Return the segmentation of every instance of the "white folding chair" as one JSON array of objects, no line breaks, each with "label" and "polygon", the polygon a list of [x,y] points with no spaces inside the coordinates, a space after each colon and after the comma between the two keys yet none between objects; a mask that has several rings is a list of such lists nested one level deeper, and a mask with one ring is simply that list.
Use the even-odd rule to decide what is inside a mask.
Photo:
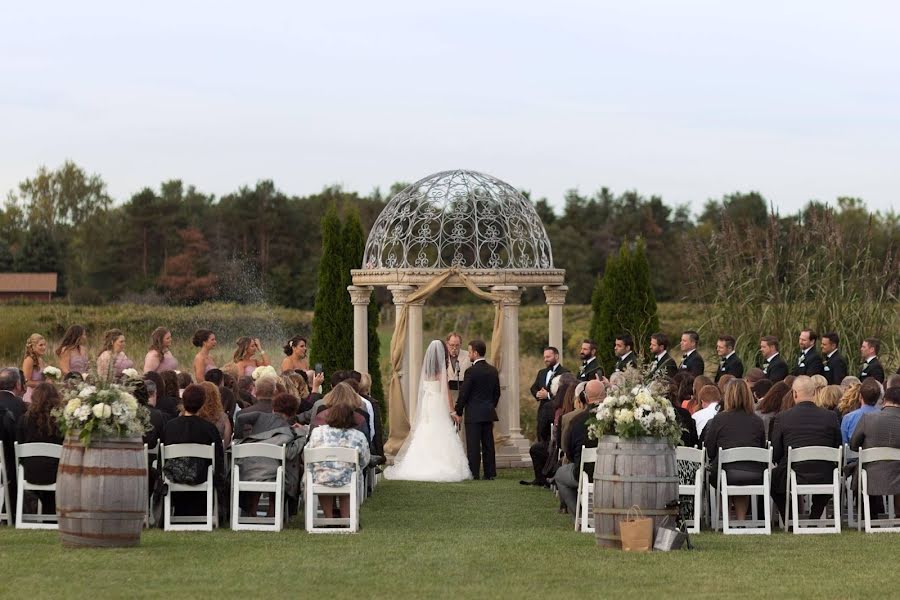
[{"label": "white folding chair", "polygon": [[[24,495],[26,491],[49,491],[56,492],[56,483],[45,485],[32,484],[26,480],[23,466],[20,461],[24,458],[35,457],[45,457],[59,459],[61,455],[62,445],[39,442],[19,444],[14,442],[15,461],[17,473],[16,528],[27,529],[58,529],[58,518],[56,514],[49,515],[24,513]],[[38,505],[40,511],[42,506],[39,500]]]},{"label": "white folding chair", "polygon": [[[842,478],[842,484],[844,492],[844,501],[848,527],[859,527],[859,515],[860,507],[855,501],[854,497],[859,487],[857,481],[853,481],[851,477],[844,475],[848,465],[858,459],[858,453],[850,449],[849,444],[844,444],[842,453],[843,463],[843,467],[841,472]],[[857,508],[853,508],[855,504]]]},{"label": "white folding chair", "polygon": [[884,507],[888,514],[886,519],[875,519],[873,525],[868,487],[868,474],[866,466],[874,462],[885,461],[900,461],[900,449],[887,447],[860,449],[858,470],[860,485],[859,489],[861,496],[861,517],[864,521],[866,533],[881,532],[900,532],[900,520],[895,513],[896,507],[893,502],[893,496],[889,497]]},{"label": "white folding chair", "polygon": [[706,461],[706,455],[704,450],[685,446],[676,446],[676,460],[697,465],[693,484],[679,484],[679,496],[693,496],[693,518],[686,521],[689,533],[699,534],[703,510],[703,489],[705,481]]},{"label": "white folding chair", "polygon": [[[719,447],[717,477],[721,501],[722,529],[725,534],[762,534],[769,535],[771,531],[771,500],[770,496],[772,448],[739,447],[724,450]],[[729,485],[723,465],[736,462],[756,462],[765,464],[762,484],[746,485]],[[762,496],[764,500],[764,516],[763,520],[755,519],[731,520],[729,512],[729,497],[732,495],[738,496],[749,495],[751,504],[755,501],[755,496]]]},{"label": "white folding chair", "polygon": [[[286,465],[285,447],[266,443],[243,443],[233,445],[231,449],[231,474],[232,508],[231,529],[236,531],[240,530],[263,531],[282,531],[286,513],[285,506],[286,498],[284,484]],[[280,462],[276,472],[275,481],[264,482],[241,479],[238,460],[252,457],[270,459]],[[270,493],[269,502],[274,504],[274,518],[265,516],[261,517],[256,514],[240,517],[239,492]]]},{"label": "white folding chair", "polygon": [[[358,462],[358,450],[351,448],[304,448],[305,479],[305,530],[310,533],[356,533],[359,525],[359,488],[360,470]],[[333,487],[315,484],[313,478],[313,462],[341,462],[350,464],[352,469],[350,484],[340,487]],[[318,503],[317,499],[319,495],[330,495],[347,496],[349,504],[349,519],[318,517]]]},{"label": "white folding chair", "polygon": [[[212,531],[218,524],[218,504],[215,491],[213,475],[215,468],[215,444],[206,445],[187,443],[167,445],[160,444],[160,458],[163,469],[163,482],[167,487],[167,492],[164,498],[164,531]],[[165,463],[176,458],[193,458],[210,460],[210,464],[207,470],[207,480],[203,483],[195,485],[171,482],[164,474]],[[198,492],[206,494],[206,514],[201,516],[172,516],[171,495],[176,492]]]},{"label": "white folding chair", "polygon": [[7,525],[13,525],[13,518],[12,507],[9,495],[9,479],[6,470],[4,449],[2,443],[0,443],[0,524],[6,521]]},{"label": "white folding chair", "polygon": [[584,470],[585,464],[591,463],[595,463],[597,458],[597,447],[582,447],[580,464],[578,474],[578,484],[576,504],[575,525],[575,531],[580,531],[586,533],[595,533],[593,513],[593,485],[589,480]]},{"label": "white folding chair", "polygon": [[[792,527],[795,534],[841,533],[841,510],[840,506],[841,488],[840,472],[842,464],[842,447],[808,446],[800,448],[788,447],[786,510],[784,521],[786,530]],[[798,484],[796,471],[792,468],[798,463],[809,461],[823,461],[835,463],[831,482],[822,484]],[[799,519],[799,498],[800,494],[821,495],[831,495],[833,502],[833,519],[827,518],[827,505],[821,519]]]},{"label": "white folding chair", "polygon": [[[158,441],[157,444],[154,448],[148,448],[148,444],[144,443],[144,449],[147,460],[148,469],[152,472],[153,470],[158,468],[158,464],[160,447],[160,443]],[[144,527],[149,527],[154,524],[151,523],[152,513],[152,489],[150,489],[148,494],[147,503],[147,508],[144,521]]]}]

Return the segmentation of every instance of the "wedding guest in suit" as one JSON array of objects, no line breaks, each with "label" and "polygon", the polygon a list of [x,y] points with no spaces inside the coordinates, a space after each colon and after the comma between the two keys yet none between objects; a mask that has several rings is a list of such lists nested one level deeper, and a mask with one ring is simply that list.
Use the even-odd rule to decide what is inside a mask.
[{"label": "wedding guest in suit", "polygon": [[615,338],[614,352],[617,358],[617,361],[614,370],[618,372],[624,372],[628,366],[639,368],[636,357],[633,351],[634,343],[632,336],[628,334],[621,334]]},{"label": "wedding guest in suit", "polygon": [[764,336],[760,341],[760,352],[764,360],[762,368],[766,375],[773,383],[784,380],[788,375],[788,367],[786,363],[779,353],[779,344],[777,338],[773,336]]},{"label": "wedding guest in suit", "polygon": [[674,376],[678,369],[676,363],[669,354],[669,337],[660,331],[651,335],[650,345],[651,359],[651,365],[650,376],[653,377],[660,373],[670,379]]},{"label": "wedding guest in suit", "polygon": [[26,382],[26,388],[23,396],[23,400],[26,404],[31,402],[31,396],[34,390],[44,379],[43,370],[46,364],[43,358],[47,350],[47,343],[44,337],[39,334],[35,333],[28,337],[26,344],[25,353],[22,364],[22,369]]},{"label": "wedding guest in suit", "polygon": [[718,411],[721,393],[718,387],[714,385],[706,385],[699,391],[698,398],[702,408],[692,415],[695,422],[697,433],[702,441],[704,428],[712,419]]},{"label": "wedding guest in suit", "polygon": [[192,345],[200,349],[193,359],[193,368],[194,378],[197,382],[201,382],[205,380],[205,374],[212,369],[216,369],[216,364],[210,353],[217,345],[216,335],[208,329],[199,329],[194,334],[192,338]]},{"label": "wedding guest in suit", "polygon": [[272,412],[271,400],[276,395],[276,378],[269,376],[264,376],[255,382],[254,388],[255,394],[254,402],[252,405],[242,409],[241,413],[261,411],[268,413]]},{"label": "wedding guest in suit", "polygon": [[834,332],[829,332],[822,335],[820,345],[823,358],[823,374],[830,384],[840,385],[848,373],[848,366],[847,361],[839,351],[840,336]]},{"label": "wedding guest in suit", "polygon": [[861,400],[861,405],[856,409],[844,415],[841,421],[841,435],[843,443],[849,443],[856,426],[860,419],[866,414],[878,412],[876,405],[882,397],[882,389],[880,384],[872,378],[870,378],[862,382],[859,388],[859,396]]},{"label": "wedding guest in suit", "polygon": [[[766,448],[766,435],[764,421],[754,412],[752,395],[745,381],[733,379],[726,386],[723,403],[724,409],[715,415],[705,428],[704,435],[706,450],[714,473],[718,459],[718,450],[742,447]],[[726,464],[723,469],[727,477],[729,485],[752,485],[761,484],[765,467],[761,463],[740,462]],[[745,520],[749,505],[749,496],[734,496],[733,500],[737,520]]]},{"label": "wedding guest in suit", "polygon": [[[16,440],[19,444],[40,442],[61,445],[63,441],[63,436],[58,427],[53,411],[61,406],[62,401],[59,393],[53,384],[45,382],[35,387],[32,398],[26,412],[19,418],[16,428]],[[59,459],[47,457],[28,457],[20,460],[24,471],[25,480],[32,484],[43,485],[53,484],[56,480]],[[35,491],[40,501],[42,514],[55,514],[55,491]]]},{"label": "wedding guest in suit", "polygon": [[105,380],[114,381],[118,380],[122,376],[123,370],[134,368],[134,363],[125,353],[125,345],[126,339],[124,333],[118,329],[110,329],[104,333],[104,339],[102,352],[97,359],[97,373],[100,378]]},{"label": "wedding guest in suit", "polygon": [[551,383],[556,376],[568,372],[559,362],[559,352],[557,348],[548,345],[543,352],[543,358],[545,367],[538,372],[530,389],[532,395],[538,403],[536,440],[530,448],[535,478],[531,481],[519,481],[523,485],[547,486],[547,482],[543,474],[543,468],[547,460],[551,428],[553,422],[555,407],[553,403],[553,397]]},{"label": "wedding guest in suit", "polygon": [[568,462],[557,469],[554,480],[559,490],[560,498],[565,505],[569,514],[574,521],[576,509],[578,482],[579,477],[584,476],[591,480],[593,469],[593,463],[585,464],[584,473],[577,471],[581,466],[581,455],[583,447],[597,448],[597,440],[589,438],[587,428],[587,421],[591,416],[590,410],[600,404],[606,398],[606,387],[600,380],[594,379],[587,382],[584,392],[587,402],[587,408],[570,422],[567,438],[567,443],[563,448]]},{"label": "wedding guest in suit", "polygon": [[[772,384],[769,382],[771,386],[769,390],[758,403],[756,409],[756,413],[762,420],[764,424],[767,440],[771,438],[771,423],[774,418],[783,408],[785,395],[791,392],[790,387],[783,381]],[[791,398],[791,404],[793,404],[793,398]]]},{"label": "wedding guest in suit", "polygon": [[735,346],[736,342],[735,338],[729,335],[724,335],[717,338],[716,350],[719,360],[719,365],[715,377],[715,383],[718,383],[723,375],[728,374],[740,379],[744,372],[744,367],[742,362],[735,352]]},{"label": "wedding guest in suit", "polygon": [[251,338],[247,336],[241,336],[236,342],[236,349],[233,356],[233,361],[236,365],[241,375],[251,375],[257,367],[270,365],[269,359],[266,351],[262,349],[258,338]]},{"label": "wedding guest in suit", "polygon": [[21,375],[18,368],[2,368],[0,372],[0,441],[4,454],[6,474],[9,474],[8,484],[9,499],[12,506],[5,507],[10,515],[15,514],[16,488],[14,444],[16,440],[16,428],[17,422],[26,411],[28,406],[21,398],[24,387],[21,383]]},{"label": "wedding guest in suit", "polygon": [[859,376],[859,380],[863,381],[870,377],[883,384],[885,379],[885,374],[884,369],[877,356],[881,343],[879,339],[871,337],[866,339],[861,343],[860,353],[863,360]]},{"label": "wedding guest in suit", "polygon": [[172,342],[172,336],[170,331],[164,327],[158,327],[151,334],[150,340],[151,340],[150,346],[145,358],[143,371],[146,373],[152,371],[160,372],[168,370],[175,371],[178,367],[178,362],[173,355],[170,349]]},{"label": "wedding guest in suit", "polygon": [[27,408],[27,404],[22,400],[21,395],[24,393],[21,384],[21,377],[20,372],[17,368],[7,367],[0,370],[0,409],[5,409],[9,410],[16,421],[24,414]]},{"label": "wedding guest in suit", "polygon": [[290,339],[283,349],[284,354],[286,355],[282,362],[281,367],[282,372],[290,370],[299,371],[305,371],[309,369],[308,348],[308,340],[303,336],[297,335]]},{"label": "wedding guest in suit", "polygon": [[818,339],[818,335],[814,330],[806,329],[801,331],[798,339],[799,353],[796,363],[792,371],[792,375],[806,375],[810,376],[819,375],[825,375],[823,359],[816,350],[816,343]]},{"label": "wedding guest in suit", "polygon": [[[801,375],[794,380],[792,390],[795,406],[775,416],[772,427],[773,461],[776,465],[773,473],[772,488],[772,495],[783,519],[785,515],[788,448],[800,448],[810,446],[826,446],[836,448],[841,446],[840,424],[837,415],[833,412],[817,407],[814,402],[815,387],[809,377]],[[821,484],[830,483],[835,465],[824,461],[806,461],[793,466],[799,484]],[[814,495],[809,519],[818,519],[825,508],[830,497],[826,495]]]},{"label": "wedding guest in suit", "polygon": [[486,344],[481,340],[474,340],[469,343],[469,357],[472,364],[465,376],[455,408],[456,420],[464,418],[466,425],[466,447],[470,469],[474,479],[478,479],[482,462],[484,467],[484,479],[491,480],[496,478],[496,466],[493,433],[493,422],[498,420],[496,409],[500,396],[499,376],[497,369],[485,362]]},{"label": "wedding guest in suit", "polygon": [[597,358],[597,343],[588,338],[583,340],[579,355],[582,361],[582,366],[577,376],[580,381],[585,382],[594,379],[601,379],[604,375],[603,370]]},{"label": "wedding guest in suit", "polygon": [[83,376],[88,372],[89,366],[89,359],[87,347],[87,336],[84,327],[77,325],[72,325],[67,329],[59,346],[56,351],[58,358],[58,365],[64,376],[71,372],[77,373]]},{"label": "wedding guest in suit", "polygon": [[680,343],[680,348],[683,354],[681,363],[678,369],[691,373],[695,378],[703,374],[705,369],[704,360],[697,349],[700,342],[699,334],[695,331],[691,330],[687,330],[682,333]]},{"label": "wedding guest in suit", "polygon": [[[884,406],[880,411],[865,415],[859,421],[850,440],[851,448],[870,448],[881,447],[900,448],[900,388],[894,387],[886,389],[884,396]],[[900,506],[900,461],[880,461],[866,465],[869,497],[879,497],[885,495],[893,495],[895,508]]]}]

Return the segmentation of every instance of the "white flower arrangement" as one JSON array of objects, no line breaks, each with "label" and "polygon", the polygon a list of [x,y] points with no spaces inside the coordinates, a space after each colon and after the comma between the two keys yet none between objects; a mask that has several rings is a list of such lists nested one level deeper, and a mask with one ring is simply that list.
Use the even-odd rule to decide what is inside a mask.
[{"label": "white flower arrangement", "polygon": [[629,369],[625,375],[625,383],[611,387],[605,400],[594,410],[594,414],[588,422],[589,435],[594,439],[607,435],[616,435],[623,438],[654,437],[669,439],[674,445],[681,441],[681,429],[676,419],[676,413],[670,401],[664,395],[665,388],[663,383],[657,380],[645,381],[642,374],[635,369]]},{"label": "white flower arrangement", "polygon": [[96,434],[108,437],[142,436],[149,428],[149,409],[140,405],[131,392],[133,388],[128,385],[107,384],[98,386],[81,383],[70,389],[62,390],[65,402],[62,408],[54,411],[59,427],[63,433],[76,432],[84,445],[89,447],[91,437]]},{"label": "white flower arrangement", "polygon": [[44,377],[49,380],[56,381],[60,381],[62,377],[62,373],[60,369],[56,367],[50,366],[45,366],[42,371]]},{"label": "white flower arrangement", "polygon": [[123,369],[122,374],[126,380],[138,380],[142,379],[141,374],[135,369],[133,368]]},{"label": "white flower arrangement", "polygon": [[252,381],[257,381],[262,378],[269,377],[275,378],[278,376],[276,371],[270,364],[265,366],[259,366],[254,369],[251,374]]}]

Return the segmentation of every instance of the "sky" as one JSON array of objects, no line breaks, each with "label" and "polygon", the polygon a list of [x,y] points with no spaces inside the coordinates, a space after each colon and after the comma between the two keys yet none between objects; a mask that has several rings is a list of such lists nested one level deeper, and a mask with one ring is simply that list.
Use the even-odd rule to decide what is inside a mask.
[{"label": "sky", "polygon": [[218,197],[268,178],[288,195],[306,195],[335,184],[363,193],[449,169],[464,168],[486,172],[561,207],[567,189],[589,194],[605,186],[616,193],[632,190],[701,212],[704,201],[738,191],[759,191],[782,212],[796,211],[812,199],[833,203],[839,195],[860,196],[872,210],[900,211],[900,4],[891,2],[771,1],[555,1],[251,2],[19,2],[0,0],[0,193],[4,194],[43,165],[53,169],[69,159],[106,180],[110,194],[120,203],[142,188],[178,178]]}]

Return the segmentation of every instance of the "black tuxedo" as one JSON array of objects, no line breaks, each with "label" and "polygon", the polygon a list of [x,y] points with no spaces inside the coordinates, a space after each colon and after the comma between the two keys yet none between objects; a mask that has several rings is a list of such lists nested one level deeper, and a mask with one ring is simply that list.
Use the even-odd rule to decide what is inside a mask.
[{"label": "black tuxedo", "polygon": [[720,359],[720,363],[715,376],[715,382],[718,383],[722,375],[729,374],[737,378],[742,378],[744,371],[744,367],[742,361],[735,352],[725,359]]},{"label": "black tuxedo", "polygon": [[[7,408],[11,413],[16,421],[26,412],[27,406],[22,399],[10,391],[2,390],[4,391],[0,391],[0,408]],[[15,474],[13,474],[11,479],[15,479]]]},{"label": "black tuxedo", "polygon": [[861,365],[861,369],[859,377],[861,381],[871,377],[883,384],[885,380],[885,372],[883,367],[877,357],[874,357],[868,364],[864,363]]},{"label": "black tuxedo", "polygon": [[842,381],[849,374],[847,361],[837,349],[829,358],[827,355],[823,358],[823,374],[830,385],[839,385]]},{"label": "black tuxedo", "polygon": [[[530,453],[535,476],[534,480],[544,484],[543,468],[549,455],[549,444],[552,424],[555,410],[553,405],[552,396],[542,400],[538,399],[536,440],[530,448]],[[532,395],[537,399],[537,392],[542,388],[550,392],[550,386],[546,381],[548,369],[544,368],[539,371],[531,388]],[[569,372],[561,365],[557,364],[554,371],[554,377],[562,373]]]},{"label": "black tuxedo", "polygon": [[788,374],[788,367],[780,353],[765,361],[762,368],[768,379],[773,383],[774,383],[784,380]]},{"label": "black tuxedo", "polygon": [[805,357],[801,360],[802,355],[798,354],[797,360],[792,370],[793,376],[804,375],[810,376],[817,375],[824,375],[824,363],[821,356],[814,348],[810,348],[806,353]]},{"label": "black tuxedo", "polygon": [[577,376],[578,380],[584,382],[604,376],[603,370],[597,358],[593,357],[583,364]]},{"label": "black tuxedo", "polygon": [[666,352],[661,359],[657,358],[654,358],[651,363],[652,365],[650,373],[651,377],[656,375],[659,372],[663,372],[667,378],[672,378],[678,370],[674,359]]},{"label": "black tuxedo", "polygon": [[632,350],[625,358],[619,358],[616,363],[614,371],[619,372],[624,372],[629,365],[635,368],[639,368],[635,354]]},{"label": "black tuxedo", "polygon": [[463,416],[466,424],[466,441],[469,464],[473,477],[478,478],[482,461],[484,468],[485,479],[496,477],[496,466],[493,433],[493,421],[499,421],[496,410],[500,396],[500,385],[498,370],[481,358],[466,370],[455,408],[457,415]]},{"label": "black tuxedo", "polygon": [[550,393],[550,383],[554,377],[569,371],[558,362],[553,375],[550,379],[550,382],[547,382],[547,374],[548,370],[546,367],[540,370],[539,371],[530,389],[531,395],[537,400],[537,392],[541,389],[545,389]]},{"label": "black tuxedo", "polygon": [[694,350],[691,354],[684,357],[679,368],[681,370],[685,370],[692,374],[695,377],[703,374],[705,369],[705,364],[703,358],[697,350]]}]

